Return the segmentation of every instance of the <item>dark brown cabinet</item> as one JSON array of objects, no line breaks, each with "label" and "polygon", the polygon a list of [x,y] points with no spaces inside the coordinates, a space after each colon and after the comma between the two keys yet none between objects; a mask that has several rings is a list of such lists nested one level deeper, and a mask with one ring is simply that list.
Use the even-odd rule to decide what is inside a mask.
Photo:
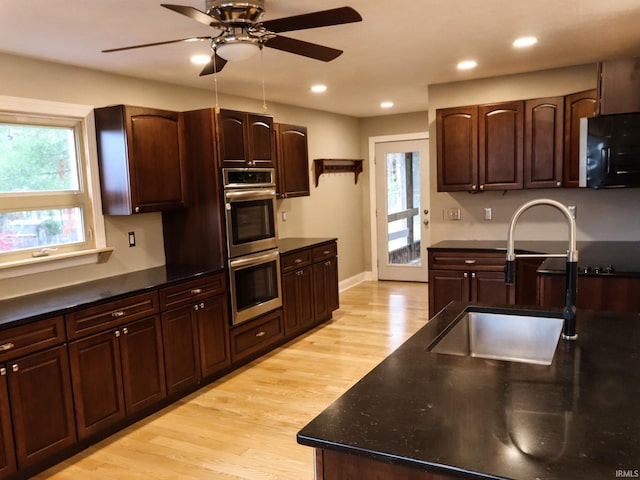
[{"label": "dark brown cabinet", "polygon": [[310,195],[307,131],[307,127],[285,124],[275,124],[275,130],[277,161],[278,194],[280,198],[284,198],[304,196]]},{"label": "dark brown cabinet", "polygon": [[225,295],[226,290],[224,274],[217,274],[212,276],[161,289],[160,298],[162,313],[162,330],[165,360],[167,390],[170,394],[196,385],[204,378],[214,375],[230,365],[230,357],[228,343],[228,318]]},{"label": "dark brown cabinet", "polygon": [[222,109],[217,116],[217,136],[220,167],[275,167],[274,155],[275,151],[273,137],[274,128],[272,116]]},{"label": "dark brown cabinet", "polygon": [[230,330],[230,346],[232,362],[234,363],[243,362],[255,357],[261,353],[271,349],[275,345],[281,342],[284,337],[283,321],[282,316],[283,316],[282,309],[278,309],[255,319],[238,325]]},{"label": "dark brown cabinet", "polygon": [[515,302],[515,292],[512,286],[505,284],[504,268],[505,264],[505,253],[450,251],[429,251],[429,314],[431,318],[452,301],[462,301],[474,303],[503,304],[510,304]]},{"label": "dark brown cabinet", "polygon": [[[579,276],[577,282],[576,307],[580,309],[627,312],[640,312],[640,297],[638,293],[640,289],[640,278],[634,277],[605,276]],[[540,274],[539,279],[539,305],[545,307],[563,307],[565,303],[565,275]]]},{"label": "dark brown cabinet", "polygon": [[478,187],[478,106],[464,106],[436,110],[437,160],[437,191],[476,191]]},{"label": "dark brown cabinet", "polygon": [[76,442],[76,435],[68,356],[65,339],[63,318],[59,316],[4,330],[0,334],[0,397],[4,397],[0,411],[1,431],[0,472],[8,472],[16,468],[26,468],[45,460]]},{"label": "dark brown cabinet", "polygon": [[158,211],[182,207],[186,206],[185,193],[186,189],[182,145],[182,114],[177,112],[139,107],[119,105],[95,109],[95,119],[103,210],[105,214],[122,215]]},{"label": "dark brown cabinet", "polygon": [[564,97],[552,97],[546,98],[527,100],[525,104],[524,168],[524,188],[556,188],[562,186],[563,161],[564,109]]},{"label": "dark brown cabinet", "polygon": [[519,189],[523,188],[523,156],[524,124],[524,104],[520,101],[478,106],[479,116],[479,166],[478,170],[479,178],[479,190],[498,190]]},{"label": "dark brown cabinet", "polygon": [[312,262],[312,249],[307,249],[281,256],[283,306],[285,335],[289,337],[295,335],[314,324],[315,316],[313,297],[314,293],[314,282]]},{"label": "dark brown cabinet", "polygon": [[110,426],[129,415],[156,404],[166,396],[164,361],[157,292],[149,292],[102,304],[65,315],[69,340],[69,351],[78,433],[79,438],[85,438]]},{"label": "dark brown cabinet", "polygon": [[580,128],[580,118],[595,116],[597,99],[595,89],[576,93],[565,97],[565,127],[564,136],[563,187],[579,187],[579,150]]},{"label": "dark brown cabinet", "polygon": [[333,311],[339,308],[339,300],[337,256],[337,244],[333,241],[332,243],[314,247],[312,252],[313,262],[314,313],[315,321],[323,321],[331,318]]},{"label": "dark brown cabinet", "polygon": [[598,113],[602,115],[628,113],[640,112],[640,58],[630,58],[607,61],[599,64],[598,87]]}]

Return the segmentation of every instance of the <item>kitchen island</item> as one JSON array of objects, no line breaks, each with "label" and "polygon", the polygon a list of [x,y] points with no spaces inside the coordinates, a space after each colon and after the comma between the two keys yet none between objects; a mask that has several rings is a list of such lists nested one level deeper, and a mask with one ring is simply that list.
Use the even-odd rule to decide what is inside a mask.
[{"label": "kitchen island", "polygon": [[[640,395],[640,314],[578,311],[576,342],[560,340],[550,366],[428,352],[427,348],[467,309],[474,307],[464,303],[452,303],[297,434],[298,443],[316,448],[316,478],[324,480],[395,479],[491,478],[556,480],[613,478],[640,471],[640,410],[637,406]],[[505,312],[517,312],[519,307],[504,307]],[[542,314],[541,310],[526,307],[526,311]],[[560,317],[559,310],[545,314]]]}]

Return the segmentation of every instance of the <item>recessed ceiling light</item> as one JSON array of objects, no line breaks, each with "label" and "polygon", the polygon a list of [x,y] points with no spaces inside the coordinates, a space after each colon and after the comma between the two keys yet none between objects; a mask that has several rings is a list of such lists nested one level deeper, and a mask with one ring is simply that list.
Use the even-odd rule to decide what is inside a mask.
[{"label": "recessed ceiling light", "polygon": [[537,38],[532,36],[528,36],[530,37],[522,37],[517,39],[513,42],[513,46],[518,48],[531,46],[537,43]]},{"label": "recessed ceiling light", "polygon": [[326,85],[316,84],[318,85],[314,85],[311,87],[311,91],[315,93],[321,93],[326,91],[327,90],[327,86]]},{"label": "recessed ceiling light", "polygon": [[477,66],[477,62],[472,60],[467,60],[469,61],[462,61],[458,63],[457,68],[460,70],[466,70],[475,68]]},{"label": "recessed ceiling light", "polygon": [[193,55],[190,59],[192,63],[199,65],[203,65],[207,64],[211,60],[211,56],[205,55]]},{"label": "recessed ceiling light", "polygon": [[394,103],[390,101],[382,101],[380,105],[381,108],[390,108],[394,106]]}]

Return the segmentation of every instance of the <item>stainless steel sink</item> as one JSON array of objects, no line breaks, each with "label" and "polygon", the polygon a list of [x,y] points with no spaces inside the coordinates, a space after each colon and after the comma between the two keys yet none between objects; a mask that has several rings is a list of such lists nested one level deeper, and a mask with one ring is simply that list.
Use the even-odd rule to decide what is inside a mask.
[{"label": "stainless steel sink", "polygon": [[431,352],[537,364],[551,365],[563,326],[563,318],[521,315],[516,314],[475,311],[467,311],[456,320],[454,325],[438,337],[426,349]]}]

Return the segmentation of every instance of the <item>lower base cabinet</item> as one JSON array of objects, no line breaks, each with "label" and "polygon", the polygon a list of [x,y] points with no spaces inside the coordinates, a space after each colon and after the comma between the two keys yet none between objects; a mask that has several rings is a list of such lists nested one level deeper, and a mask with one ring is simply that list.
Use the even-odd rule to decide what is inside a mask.
[{"label": "lower base cabinet", "polygon": [[81,440],[103,430],[129,415],[160,401],[166,396],[164,365],[160,321],[160,317],[156,315],[69,343],[69,352],[73,382],[73,391],[76,408],[78,435]]},{"label": "lower base cabinet", "polygon": [[232,362],[237,363],[252,358],[269,349],[274,345],[280,343],[284,337],[282,313],[282,309],[280,308],[257,318],[243,323],[236,326],[230,330],[230,346]]},{"label": "lower base cabinet", "polygon": [[16,471],[17,469],[13,439],[11,415],[7,382],[7,371],[5,365],[0,365],[0,479]]}]

